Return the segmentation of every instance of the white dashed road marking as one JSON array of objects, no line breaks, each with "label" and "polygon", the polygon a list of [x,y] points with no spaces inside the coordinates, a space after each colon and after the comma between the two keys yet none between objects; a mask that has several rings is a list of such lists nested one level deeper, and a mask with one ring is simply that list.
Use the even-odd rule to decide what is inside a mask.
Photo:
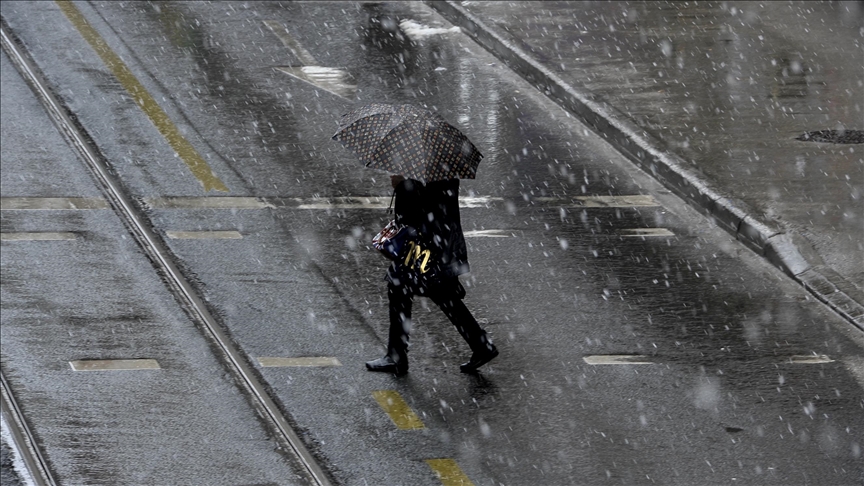
[{"label": "white dashed road marking", "polygon": [[256,359],[262,367],[320,367],[341,366],[340,361],[334,357],[260,357]]},{"label": "white dashed road marking", "polygon": [[51,241],[74,240],[78,237],[75,233],[67,232],[16,232],[14,233],[0,233],[0,240],[5,241]]},{"label": "white dashed road marking", "polygon": [[272,20],[263,20],[264,25],[268,27],[304,66],[280,66],[275,69],[343,98],[351,100],[356,96],[357,87],[355,79],[346,69],[333,67],[319,66],[316,58],[297,41],[294,37],[290,35],[288,30],[282,23]]},{"label": "white dashed road marking", "polygon": [[233,231],[166,231],[166,235],[170,238],[175,239],[242,239],[243,237],[241,233],[231,230]]},{"label": "white dashed road marking", "polygon": [[647,356],[637,355],[595,355],[593,356],[586,356],[582,358],[588,365],[614,365],[627,364],[631,365],[636,364],[655,364],[650,361],[646,361]]},{"label": "white dashed road marking", "polygon": [[619,234],[624,237],[668,237],[675,236],[675,234],[664,228],[634,228],[632,229],[623,229],[619,231]]},{"label": "white dashed road marking", "polygon": [[153,359],[128,359],[124,360],[84,360],[70,361],[69,364],[74,371],[125,371],[146,370],[161,369],[157,361]]},{"label": "white dashed road marking", "polygon": [[346,69],[317,66],[305,66],[299,67],[281,66],[274,68],[280,71],[345,99],[351,100],[355,97],[357,86],[354,78]]},{"label": "white dashed road marking", "polygon": [[275,207],[260,198],[252,197],[215,197],[172,197],[150,198],[144,199],[145,204],[153,209],[262,209]]},{"label": "white dashed road marking", "polygon": [[109,209],[110,206],[106,199],[100,198],[78,197],[51,198],[29,197],[5,197],[0,199],[0,210],[86,210]]},{"label": "white dashed road marking", "polygon": [[[577,196],[570,199],[568,207],[612,208],[653,207],[661,206],[651,195],[618,195],[616,196]],[[536,197],[532,201],[547,203],[562,203],[568,201],[566,198],[542,197]]]},{"label": "white dashed road marking", "polygon": [[795,355],[797,356],[792,356],[789,360],[790,363],[799,364],[811,364],[830,363],[836,361],[832,359],[825,355]]},{"label": "white dashed road marking", "polygon": [[464,238],[480,237],[499,238],[504,238],[514,236],[509,230],[491,229],[493,230],[476,230],[464,231]]},{"label": "white dashed road marking", "polygon": [[[144,199],[145,204],[152,209],[265,209],[286,208],[324,210],[349,209],[386,209],[390,206],[391,196],[355,196],[320,198],[236,197],[212,196],[214,197],[168,197],[148,198]],[[491,204],[503,201],[503,198],[476,196],[474,197],[459,197],[460,208],[488,208]]]},{"label": "white dashed road marking", "polygon": [[[584,356],[583,359],[588,365],[617,365],[650,364],[658,364],[663,362],[662,357],[650,357],[642,355],[593,355],[591,356]],[[793,364],[819,364],[836,362],[835,360],[825,355],[796,355],[785,359],[781,358],[777,359],[778,364],[782,363]],[[851,367],[847,361],[847,366]],[[864,373],[864,368],[861,372]]]}]

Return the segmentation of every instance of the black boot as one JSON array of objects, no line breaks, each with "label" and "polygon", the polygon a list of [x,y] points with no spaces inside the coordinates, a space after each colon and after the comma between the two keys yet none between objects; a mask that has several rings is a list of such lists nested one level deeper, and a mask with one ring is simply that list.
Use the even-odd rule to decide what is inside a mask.
[{"label": "black boot", "polygon": [[367,370],[378,372],[389,372],[398,375],[405,375],[408,371],[408,365],[407,356],[402,356],[396,355],[395,358],[388,354],[383,357],[378,359],[366,362]]},{"label": "black boot", "polygon": [[460,365],[460,371],[463,373],[475,373],[479,367],[487,363],[499,355],[497,348],[492,343],[487,341],[484,346],[481,347],[474,351],[469,361]]}]

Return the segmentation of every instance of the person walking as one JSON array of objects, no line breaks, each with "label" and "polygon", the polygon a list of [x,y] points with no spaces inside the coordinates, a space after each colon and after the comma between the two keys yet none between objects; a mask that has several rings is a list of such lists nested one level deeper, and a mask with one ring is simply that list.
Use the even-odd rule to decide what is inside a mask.
[{"label": "person walking", "polygon": [[[472,350],[471,358],[460,366],[462,373],[472,373],[499,355],[498,351],[464,303],[465,291],[457,276],[469,272],[466,246],[462,229],[458,202],[459,178],[426,183],[392,174],[391,183],[395,192],[395,203],[394,207],[396,224],[411,226],[419,233],[419,247],[430,251],[426,254],[409,252],[406,258],[393,261],[386,274],[390,324],[387,355],[366,363],[367,370],[403,374],[408,371],[408,349],[413,298],[416,295],[430,298],[445,314]],[[417,254],[426,261],[417,263]]]},{"label": "person walking", "polygon": [[333,137],[362,161],[365,167],[390,172],[395,201],[395,225],[412,227],[417,237],[406,243],[407,248],[397,255],[385,252],[393,261],[387,273],[390,328],[387,354],[383,357],[366,363],[367,370],[405,374],[408,370],[407,350],[411,325],[411,310],[414,295],[427,297],[440,307],[468,344],[472,351],[469,361],[459,366],[462,372],[471,373],[497,356],[499,352],[464,304],[465,290],[457,277],[469,271],[466,246],[460,220],[458,199],[459,179],[474,179],[482,155],[466,136],[436,113],[410,104],[369,103],[345,113],[340,119],[339,128]]}]

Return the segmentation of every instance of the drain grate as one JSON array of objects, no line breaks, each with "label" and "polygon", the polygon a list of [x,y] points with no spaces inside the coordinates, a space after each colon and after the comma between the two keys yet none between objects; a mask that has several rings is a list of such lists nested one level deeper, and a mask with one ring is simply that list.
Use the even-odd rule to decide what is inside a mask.
[{"label": "drain grate", "polygon": [[864,130],[822,130],[818,131],[807,132],[797,137],[796,140],[816,142],[840,144],[859,144],[864,143]]}]

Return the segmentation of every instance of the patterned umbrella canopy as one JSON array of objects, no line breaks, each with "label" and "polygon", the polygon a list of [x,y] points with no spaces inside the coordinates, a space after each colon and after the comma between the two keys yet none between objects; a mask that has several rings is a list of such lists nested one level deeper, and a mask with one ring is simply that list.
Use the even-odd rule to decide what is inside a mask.
[{"label": "patterned umbrella canopy", "polygon": [[456,178],[473,179],[482,156],[473,144],[458,130],[438,115],[413,105],[398,105],[379,103],[372,103],[356,109],[342,116],[337,133],[332,137],[357,156],[366,167],[378,169],[424,182],[428,182]]}]

